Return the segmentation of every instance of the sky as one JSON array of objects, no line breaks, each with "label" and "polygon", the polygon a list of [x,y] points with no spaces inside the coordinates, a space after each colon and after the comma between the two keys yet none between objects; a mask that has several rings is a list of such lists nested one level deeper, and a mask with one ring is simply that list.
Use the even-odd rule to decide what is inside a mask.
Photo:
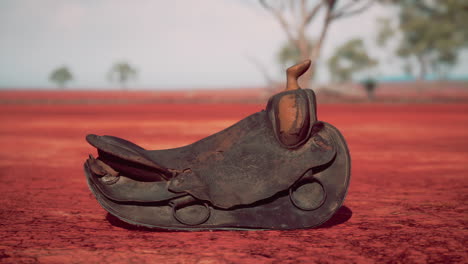
[{"label": "sky", "polygon": [[[75,79],[69,86],[79,89],[109,89],[116,86],[105,77],[115,62],[127,61],[138,70],[138,79],[128,86],[140,89],[167,89],[218,88],[264,86],[266,82],[260,71],[252,62],[252,58],[265,66],[270,75],[281,82],[283,73],[276,59],[277,52],[286,39],[285,35],[276,20],[254,0],[178,0],[166,1],[144,0],[132,1],[126,0],[0,0],[0,89],[20,87],[25,88],[51,88],[55,86],[47,80],[52,70],[63,65],[69,67]],[[376,31],[376,19],[383,16],[393,18],[395,13],[387,7],[375,5],[361,15],[339,20],[331,25],[318,65],[317,81],[323,83],[330,79],[325,63],[336,47],[355,37],[363,38],[370,54],[378,58],[381,62],[377,74],[381,76],[393,76],[402,74],[401,62],[384,50],[377,48],[374,42]],[[454,74],[468,73],[468,65],[465,60],[456,67]],[[321,25],[317,22],[309,27],[308,33],[312,38],[317,35]]]}]

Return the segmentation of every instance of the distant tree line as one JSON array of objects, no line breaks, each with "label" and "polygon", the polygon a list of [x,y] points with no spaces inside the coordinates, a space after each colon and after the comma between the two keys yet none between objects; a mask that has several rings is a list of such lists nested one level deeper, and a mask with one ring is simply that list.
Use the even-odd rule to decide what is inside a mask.
[{"label": "distant tree line", "polygon": [[[301,87],[308,87],[316,72],[316,64],[318,60],[330,26],[337,20],[357,15],[363,12],[373,5],[378,0],[300,0],[282,0],[278,1],[270,0],[259,0],[259,2],[265,9],[271,13],[274,18],[280,25],[286,35],[288,42],[280,51],[280,61],[283,63],[291,61],[299,61],[309,59],[312,61],[311,67],[303,76],[300,80]],[[312,39],[306,34],[307,28],[315,21],[319,22],[319,34],[317,39]]]},{"label": "distant tree line", "polygon": [[[120,62],[116,62],[111,68],[108,73],[107,78],[111,83],[116,83],[120,85],[121,89],[125,89],[129,81],[137,79],[137,70],[127,62],[122,61]],[[49,74],[49,79],[52,83],[56,84],[59,88],[64,89],[68,83],[74,79],[73,75],[70,70],[67,66],[60,66],[52,71],[50,75]]]},{"label": "distant tree line", "polygon": [[[466,27],[468,23],[468,2],[457,0],[431,1],[424,0],[380,0],[382,4],[393,9],[397,14],[397,19],[380,18],[377,22],[379,26],[376,42],[381,48],[387,48],[388,41],[393,40],[398,42],[398,46],[394,53],[406,62],[403,70],[408,73],[413,74],[420,80],[425,79],[430,71],[442,78],[447,76],[448,72],[457,62],[460,51],[468,47],[468,31]],[[335,52],[328,60],[328,68],[334,81],[343,82],[351,79],[353,75],[376,66],[378,61],[369,55],[362,40],[355,38],[338,47]],[[288,40],[280,49],[278,53],[278,61],[282,66],[295,63],[300,60],[308,58],[310,54],[302,52],[295,40]],[[287,9],[285,0],[280,8],[275,9],[269,8],[276,16],[280,23],[285,23],[278,14]],[[312,1],[317,7],[333,3],[332,14],[338,3],[343,1]],[[317,42],[306,38],[306,50],[320,49]],[[307,8],[309,1],[301,1],[302,8]],[[297,1],[290,0],[292,6],[297,5]],[[345,7],[350,8],[350,3],[340,9],[345,12]],[[359,11],[364,11],[368,5],[364,5]],[[361,1],[355,0],[355,5]],[[265,5],[266,0],[260,2]],[[315,55],[312,59],[318,59]],[[351,15],[356,13],[351,11]]]},{"label": "distant tree line", "polygon": [[398,19],[396,24],[392,24],[390,19],[380,19],[380,30],[377,41],[380,46],[385,47],[388,41],[392,39],[397,41],[398,45],[395,54],[406,62],[404,71],[417,76],[418,80],[424,80],[430,72],[442,78],[447,77],[449,70],[457,63],[460,51],[468,47],[468,1],[456,0],[431,1],[425,0],[386,0],[385,3],[396,8],[398,13]]},{"label": "distant tree line", "polygon": [[[403,71],[414,76],[421,81],[427,78],[429,71],[440,78],[445,78],[451,69],[457,62],[459,54],[462,50],[468,47],[468,32],[466,28],[468,24],[468,2],[457,0],[432,1],[428,0],[355,0],[351,1],[343,0],[290,0],[286,1],[259,0],[263,7],[270,11],[284,30],[288,40],[279,50],[277,56],[279,63],[283,68],[304,59],[311,58],[316,64],[329,26],[336,19],[359,14],[377,2],[394,11],[398,19],[379,18],[377,22],[379,24],[376,41],[377,45],[396,55],[405,62]],[[326,61],[332,81],[340,83],[347,82],[359,76],[371,100],[374,95],[374,91],[377,85],[376,76],[372,73],[378,64],[378,60],[369,54],[362,39],[354,38],[336,48],[333,55]],[[324,19],[318,40],[310,39],[305,33],[307,26],[323,9]],[[308,86],[308,82],[312,80],[316,68],[312,68],[305,82],[302,86]],[[396,50],[389,49],[388,44],[392,40],[397,46]]]},{"label": "distant tree line", "polygon": [[[377,2],[392,9],[396,15],[396,19],[381,18],[377,21],[379,26],[376,42],[379,46],[388,50],[389,54],[394,54],[404,61],[404,71],[415,76],[419,80],[423,80],[431,73],[445,79],[451,69],[458,61],[459,53],[468,46],[468,2],[459,0],[445,0],[441,1],[421,0],[285,0],[278,1],[270,0],[259,0],[260,5],[270,13],[279,24],[287,37],[287,41],[278,51],[278,61],[283,67],[305,59],[312,59],[313,65],[302,80],[302,87],[308,87],[316,72],[316,64],[318,60],[330,26],[339,19],[360,14]],[[340,83],[349,81],[357,77],[364,78],[365,86],[375,88],[376,78],[372,72],[378,64],[378,60],[370,55],[363,40],[354,38],[336,48],[333,55],[326,61],[332,81]],[[128,82],[137,78],[137,70],[126,61],[114,63],[107,76],[109,81],[119,84],[122,89],[126,89]],[[60,87],[64,87],[73,79],[73,75],[66,66],[61,66],[52,72],[49,79]],[[306,33],[312,22],[318,20],[318,39],[311,39]],[[253,60],[267,78],[265,68],[257,62]],[[397,48],[393,51],[389,44],[392,40]]]}]

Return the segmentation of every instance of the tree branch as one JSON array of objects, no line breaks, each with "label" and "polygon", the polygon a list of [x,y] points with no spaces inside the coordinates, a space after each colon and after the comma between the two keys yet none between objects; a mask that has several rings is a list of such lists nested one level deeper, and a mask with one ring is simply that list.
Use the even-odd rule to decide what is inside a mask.
[{"label": "tree branch", "polygon": [[312,19],[313,19],[320,9],[324,3],[324,0],[322,0],[304,17],[304,22],[303,20],[304,25],[306,25],[310,23]]},{"label": "tree branch", "polygon": [[296,9],[296,1],[292,0],[290,0],[289,3],[289,7],[292,13],[294,13]]},{"label": "tree branch", "polygon": [[[306,10],[306,0],[301,0],[301,19],[304,19],[306,16],[307,15],[306,12],[307,8]],[[301,21],[302,25],[300,26],[304,26],[304,21],[305,20]]]},{"label": "tree branch", "polygon": [[335,13],[341,13],[354,6],[359,3],[359,0],[353,0],[349,2],[341,7],[337,10],[336,9]]},{"label": "tree branch", "polygon": [[321,48],[327,33],[331,20],[332,12],[332,8],[328,7],[326,13],[323,24],[321,33],[319,38],[317,42],[314,46],[312,52],[311,57],[310,57],[313,63],[314,68],[316,64],[320,53]]},{"label": "tree branch", "polygon": [[371,7],[376,1],[377,0],[369,0],[367,3],[360,7],[350,11],[346,11],[346,9],[350,8],[357,4],[359,2],[354,2],[345,6],[334,12],[334,13],[331,17],[331,19],[343,18],[359,14]]},{"label": "tree branch", "polygon": [[265,0],[260,0],[259,2],[265,9],[269,10],[278,21],[282,27],[286,34],[289,40],[290,41],[296,45],[298,45],[298,43],[297,38],[294,37],[291,31],[290,25],[288,23],[282,13],[280,9],[273,8],[273,7],[267,4]]}]

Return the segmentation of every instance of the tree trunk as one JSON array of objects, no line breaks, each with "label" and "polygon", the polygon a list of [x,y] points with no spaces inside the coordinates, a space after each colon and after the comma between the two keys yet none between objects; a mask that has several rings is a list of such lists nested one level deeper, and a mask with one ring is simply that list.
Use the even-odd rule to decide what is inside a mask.
[{"label": "tree trunk", "polygon": [[417,55],[417,60],[419,64],[419,74],[417,78],[418,82],[421,82],[425,80],[427,72],[427,63],[423,55],[419,55],[418,57]]},{"label": "tree trunk", "polygon": [[[310,53],[311,55],[309,42],[305,35],[305,28],[301,28],[299,36],[297,42],[298,48],[300,52],[300,57],[301,61],[305,60],[310,59]],[[299,86],[302,88],[310,88],[310,85],[313,74],[313,73],[310,68],[309,70],[304,73],[299,79]]]},{"label": "tree trunk", "polygon": [[306,84],[310,84],[311,80],[314,76],[316,72],[317,64],[321,50],[321,48],[326,37],[327,32],[330,24],[331,18],[331,10],[332,9],[328,8],[320,36],[317,42],[312,48],[309,58],[311,59],[312,63],[310,68],[309,71],[305,73],[303,78],[308,77],[309,82]]}]

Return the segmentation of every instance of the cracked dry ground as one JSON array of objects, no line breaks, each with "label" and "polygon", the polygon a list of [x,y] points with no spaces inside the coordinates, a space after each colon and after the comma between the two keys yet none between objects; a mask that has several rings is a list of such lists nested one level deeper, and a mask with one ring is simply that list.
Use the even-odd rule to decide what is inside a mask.
[{"label": "cracked dry ground", "polygon": [[460,263],[467,262],[468,140],[468,105],[399,105],[365,104],[319,105],[319,118],[333,124],[340,129],[348,141],[353,159],[351,186],[345,204],[332,219],[320,228],[290,231],[157,232],[130,227],[109,216],[98,204],[88,189],[81,165],[89,153],[95,153],[94,149],[85,142],[84,137],[87,133],[108,134],[126,138],[150,149],[169,148],[187,144],[220,130],[261,109],[262,105],[223,104],[135,105],[5,105],[0,105],[0,263],[276,263]]}]

